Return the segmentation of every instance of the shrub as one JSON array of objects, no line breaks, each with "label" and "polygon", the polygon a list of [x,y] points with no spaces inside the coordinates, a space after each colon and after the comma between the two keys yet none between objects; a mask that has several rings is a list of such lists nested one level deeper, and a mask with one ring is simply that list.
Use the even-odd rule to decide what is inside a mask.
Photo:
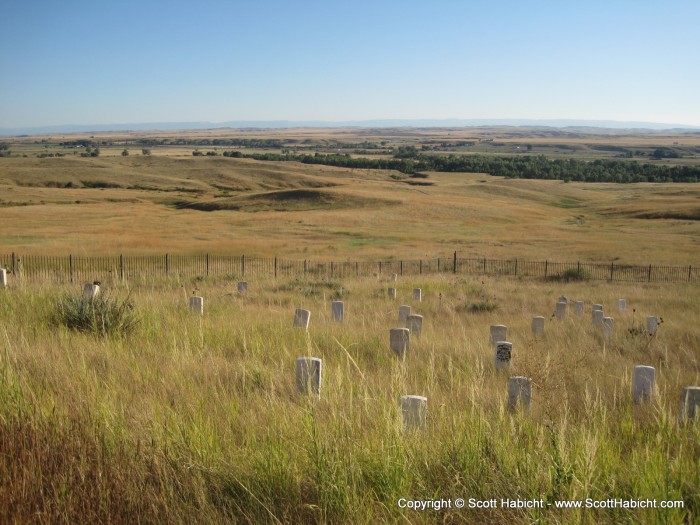
[{"label": "shrub", "polygon": [[590,273],[584,269],[580,268],[569,268],[557,276],[553,276],[552,279],[566,282],[575,281],[582,281],[591,279]]},{"label": "shrub", "polygon": [[101,293],[96,297],[92,298],[84,295],[65,295],[57,301],[55,313],[55,323],[79,331],[103,336],[114,335],[125,335],[133,329],[139,320],[133,309],[133,304],[129,301],[129,297],[121,301],[111,297],[105,293]]}]

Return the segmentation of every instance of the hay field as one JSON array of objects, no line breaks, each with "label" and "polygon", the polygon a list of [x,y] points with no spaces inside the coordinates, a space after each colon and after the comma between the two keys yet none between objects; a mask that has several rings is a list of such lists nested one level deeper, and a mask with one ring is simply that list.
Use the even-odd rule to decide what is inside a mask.
[{"label": "hay field", "polygon": [[695,264],[700,243],[700,190],[693,184],[637,184],[631,185],[566,183],[559,181],[505,180],[481,174],[430,173],[419,179],[384,170],[354,170],[289,162],[269,162],[220,157],[122,156],[91,158],[5,158],[0,160],[0,242],[4,252],[44,254],[82,254],[223,253],[348,260],[446,255],[456,251],[463,257],[517,258],[535,260],[617,262],[633,264]]}]

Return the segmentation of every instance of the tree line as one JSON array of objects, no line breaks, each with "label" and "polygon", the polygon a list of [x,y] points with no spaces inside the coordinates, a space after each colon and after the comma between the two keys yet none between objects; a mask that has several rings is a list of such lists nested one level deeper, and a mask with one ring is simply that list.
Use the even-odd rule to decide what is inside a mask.
[{"label": "tree line", "polygon": [[572,159],[550,159],[544,156],[489,156],[479,155],[457,156],[426,155],[403,150],[393,158],[382,159],[359,157],[352,157],[348,154],[295,154],[259,153],[245,154],[239,151],[224,151],[223,156],[255,159],[269,161],[293,161],[309,164],[317,164],[356,169],[375,169],[394,170],[407,174],[412,174],[425,171],[482,173],[509,178],[560,180],[567,181],[629,183],[638,182],[700,182],[700,166],[659,165],[618,160],[601,160],[587,161]]}]

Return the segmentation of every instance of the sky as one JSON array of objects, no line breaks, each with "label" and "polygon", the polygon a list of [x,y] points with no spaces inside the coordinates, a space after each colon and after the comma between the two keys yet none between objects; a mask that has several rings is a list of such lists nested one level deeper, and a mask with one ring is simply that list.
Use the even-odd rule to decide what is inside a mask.
[{"label": "sky", "polygon": [[641,121],[700,126],[700,2],[696,0],[585,0],[573,1],[369,0],[218,0],[137,0],[101,1],[0,0],[0,129],[73,124],[258,120],[479,119],[568,119]]}]

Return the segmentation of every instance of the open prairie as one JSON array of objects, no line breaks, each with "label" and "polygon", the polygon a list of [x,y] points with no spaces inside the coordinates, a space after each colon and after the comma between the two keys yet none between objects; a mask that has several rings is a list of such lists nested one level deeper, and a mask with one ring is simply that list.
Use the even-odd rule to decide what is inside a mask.
[{"label": "open prairie", "polygon": [[297,163],[172,154],[120,156],[0,159],[0,244],[4,252],[43,254],[76,254],[225,253],[347,260],[401,257],[420,257],[457,252],[463,257],[479,257],[619,262],[633,264],[696,264],[700,238],[700,188],[694,184],[670,183],[627,184],[589,183],[498,178],[483,174],[427,172],[415,178],[390,170],[362,170]]},{"label": "open prairie", "polygon": [[[448,274],[338,278],[251,278],[247,293],[236,290],[242,275],[184,277],[173,272],[166,277],[105,280],[96,299],[82,295],[82,283],[62,284],[8,274],[8,286],[0,289],[0,523],[575,523],[696,523],[700,514],[700,417],[691,422],[682,408],[684,387],[700,385],[700,328],[696,283],[624,283]],[[157,144],[147,153],[119,141],[155,137],[112,134],[98,157],[36,157],[37,153],[67,150],[57,144],[80,137],[18,138],[10,150],[28,155],[0,158],[0,251],[24,254],[245,254],[334,261],[432,257],[457,252],[462,257],[684,265],[700,265],[700,186],[688,183],[607,184],[501,178],[479,173],[406,173],[192,154],[193,144]],[[400,358],[390,348],[389,330],[400,326],[399,305],[423,317],[421,334],[411,333],[409,350]],[[298,357],[322,358],[320,395],[300,393],[294,372]],[[506,324],[513,351],[508,366],[498,372],[489,327]],[[637,364],[655,367],[655,382],[650,397],[632,402],[632,373]],[[399,399],[407,394],[427,397],[427,413],[418,428],[406,424]],[[510,375],[531,379],[532,402],[509,409],[507,388]],[[685,140],[670,136],[599,138],[649,149]],[[309,147],[339,140],[338,131],[296,130],[293,139]],[[367,142],[396,148],[417,140],[414,133],[388,129]],[[296,308],[312,312],[308,330],[292,327]],[[603,305],[612,332],[593,322],[593,304]],[[344,301],[344,320],[332,319],[331,301]],[[187,308],[191,296],[203,296],[203,315]],[[559,297],[568,297],[569,307],[560,320],[555,313]],[[544,317],[544,334],[532,333],[533,316]],[[612,153],[581,145],[580,156]],[[363,132],[346,129],[348,143],[360,140]],[[257,141],[283,135],[248,131]],[[646,325],[649,316],[661,323],[653,334]],[[204,130],[196,139],[213,140],[217,133]],[[576,314],[573,300],[584,301],[584,314]],[[266,152],[264,144],[251,142],[245,147]],[[691,164],[695,144],[680,161]],[[533,133],[521,139],[538,148]],[[582,507],[558,508],[565,501]]]}]

